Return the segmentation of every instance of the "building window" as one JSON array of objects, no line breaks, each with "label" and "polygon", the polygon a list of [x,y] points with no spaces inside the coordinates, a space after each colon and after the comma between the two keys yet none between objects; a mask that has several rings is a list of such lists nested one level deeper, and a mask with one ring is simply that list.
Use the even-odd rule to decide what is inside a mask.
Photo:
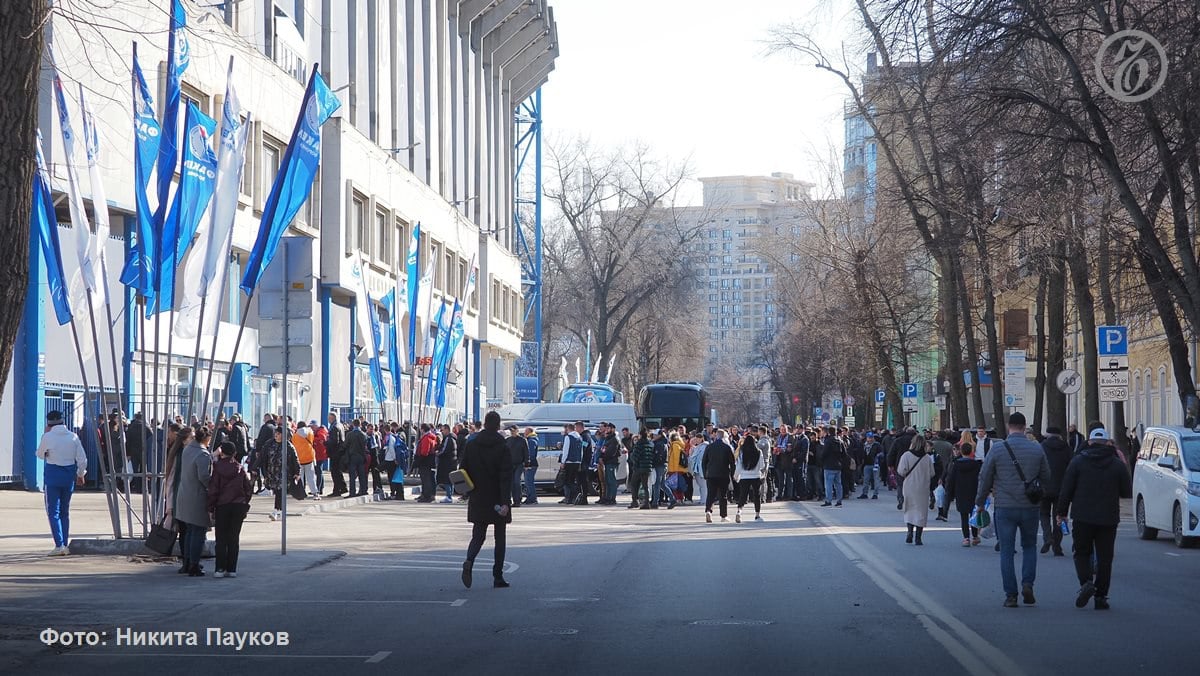
[{"label": "building window", "polygon": [[392,259],[394,227],[392,221],[390,212],[383,209],[377,209],[375,217],[375,258],[384,266],[389,268],[392,263]]},{"label": "building window", "polygon": [[[248,202],[252,202],[254,195],[254,181],[253,166],[255,153],[251,152],[243,152],[243,164],[241,180],[239,191],[242,196],[246,197]],[[247,131],[247,144],[253,149],[254,139],[253,127]],[[242,125],[250,122],[243,115],[242,120]]]},{"label": "building window", "polygon": [[270,193],[279,169],[285,143],[264,134],[263,139],[262,162],[260,176],[259,193],[265,202]]},{"label": "building window", "polygon": [[368,199],[356,192],[352,197],[351,209],[352,227],[347,230],[348,239],[352,229],[356,239],[352,242],[348,241],[348,251],[356,248],[360,249],[366,257],[370,255],[370,221],[368,213]]}]

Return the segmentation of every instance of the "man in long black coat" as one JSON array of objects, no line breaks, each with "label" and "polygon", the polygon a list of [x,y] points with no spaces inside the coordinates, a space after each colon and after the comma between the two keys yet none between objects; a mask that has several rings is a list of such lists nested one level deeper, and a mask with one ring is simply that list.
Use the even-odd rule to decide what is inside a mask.
[{"label": "man in long black coat", "polygon": [[467,588],[471,588],[473,564],[482,547],[489,524],[494,528],[495,549],[493,571],[494,587],[505,588],[510,584],[502,578],[506,544],[506,525],[511,522],[512,484],[513,464],[504,438],[499,432],[501,420],[498,412],[492,411],[485,416],[484,429],[468,441],[462,455],[460,467],[467,472],[474,486],[468,497],[468,521],[473,524],[472,536],[462,574],[462,581]]}]

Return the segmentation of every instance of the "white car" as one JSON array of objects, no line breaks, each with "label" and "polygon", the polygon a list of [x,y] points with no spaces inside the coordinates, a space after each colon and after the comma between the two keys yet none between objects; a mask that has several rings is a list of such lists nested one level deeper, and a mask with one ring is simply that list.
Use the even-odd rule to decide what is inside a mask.
[{"label": "white car", "polygon": [[[559,426],[533,426],[539,441],[538,462],[538,469],[535,475],[535,483],[543,488],[554,485],[560,464],[559,460],[561,455],[563,436],[563,428]],[[625,481],[627,473],[627,452],[622,444],[621,451],[621,459],[618,465],[616,477],[619,485]],[[590,432],[594,435],[597,430],[589,428]]]},{"label": "white car", "polygon": [[1175,545],[1182,548],[1193,547],[1200,536],[1200,433],[1186,427],[1151,427],[1146,430],[1134,471],[1133,486],[1137,531],[1140,538],[1147,540],[1155,539],[1160,530],[1172,532]]}]

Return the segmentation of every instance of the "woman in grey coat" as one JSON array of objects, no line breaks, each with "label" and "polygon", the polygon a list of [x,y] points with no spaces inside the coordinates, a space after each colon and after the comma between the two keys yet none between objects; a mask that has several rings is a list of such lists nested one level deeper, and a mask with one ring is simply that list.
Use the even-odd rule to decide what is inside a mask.
[{"label": "woman in grey coat", "polygon": [[175,497],[175,519],[187,525],[181,549],[187,574],[193,577],[205,575],[199,566],[207,531],[212,525],[207,506],[207,488],[212,474],[212,457],[208,449],[211,433],[207,427],[198,427],[191,442],[183,449],[179,462],[179,480]]}]

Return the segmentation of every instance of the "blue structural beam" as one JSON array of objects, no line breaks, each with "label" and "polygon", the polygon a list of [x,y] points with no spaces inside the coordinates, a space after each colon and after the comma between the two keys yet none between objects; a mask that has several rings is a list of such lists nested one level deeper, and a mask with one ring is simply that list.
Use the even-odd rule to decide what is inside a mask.
[{"label": "blue structural beam", "polygon": [[17,422],[13,427],[14,475],[20,474],[26,490],[40,490],[42,486],[42,460],[36,457],[36,450],[39,444],[45,417],[43,344],[45,335],[43,297],[47,275],[39,240],[35,232],[30,235],[29,263],[30,273],[23,314],[14,353],[13,367],[11,375],[14,379],[14,417]]},{"label": "blue structural beam", "polygon": [[[517,140],[515,149],[516,165],[514,176],[514,227],[517,237],[517,252],[522,272],[522,286],[525,303],[524,324],[533,321],[533,340],[538,344],[537,381],[541,387],[543,366],[540,359],[543,323],[542,317],[543,177],[542,97],[540,88],[518,106],[514,119]],[[533,173],[533,195],[522,194],[522,180],[531,169]],[[521,207],[533,206],[532,222],[525,218]],[[533,156],[532,168],[528,166],[531,152]],[[533,241],[530,247],[530,234]]]}]

